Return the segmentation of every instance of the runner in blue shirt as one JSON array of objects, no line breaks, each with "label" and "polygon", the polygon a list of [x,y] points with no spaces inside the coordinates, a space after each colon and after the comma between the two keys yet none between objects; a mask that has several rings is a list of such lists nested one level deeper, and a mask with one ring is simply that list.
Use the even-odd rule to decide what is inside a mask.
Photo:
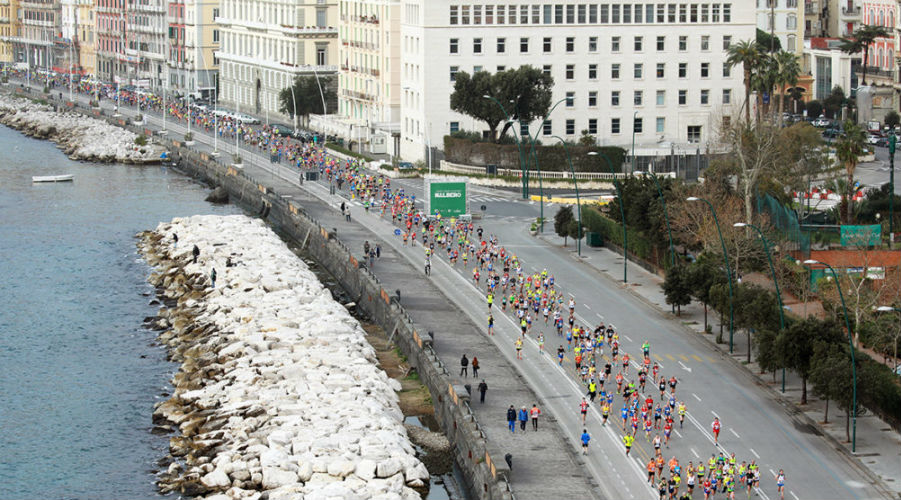
[{"label": "runner in blue shirt", "polygon": [[587,455],[588,451],[588,445],[590,440],[590,436],[587,432],[587,429],[583,429],[583,432],[581,436],[582,450],[583,455]]}]

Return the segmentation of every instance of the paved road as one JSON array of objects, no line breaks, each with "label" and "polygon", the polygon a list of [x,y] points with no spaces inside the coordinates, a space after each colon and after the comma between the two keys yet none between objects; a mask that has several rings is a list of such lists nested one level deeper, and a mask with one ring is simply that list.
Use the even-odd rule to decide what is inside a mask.
[{"label": "paved road", "polygon": [[[788,478],[787,497],[801,499],[860,499],[884,497],[855,466],[795,417],[797,409],[783,407],[771,393],[754,385],[753,379],[707,345],[698,340],[615,283],[575,261],[559,258],[553,249],[527,234],[525,222],[537,214],[537,206],[514,200],[515,194],[476,188],[476,196],[499,197],[485,202],[489,209],[480,224],[520,257],[527,269],[538,270],[546,265],[561,287],[577,299],[577,318],[591,326],[602,320],[617,327],[625,351],[638,359],[642,340],[650,340],[653,358],[664,366],[662,373],[679,377],[678,397],[686,402],[690,413],[685,428],[678,432],[665,455],[676,455],[682,463],[707,457],[714,452],[735,453],[739,460],[757,459],[764,474],[759,495],[765,500],[776,497],[772,473],[784,467]],[[534,341],[527,342],[524,361],[513,360],[512,342],[519,332],[513,322],[498,315],[497,335],[490,338],[538,395],[547,413],[554,415],[574,449],[582,426],[577,417],[577,404],[584,391],[573,379],[572,370],[558,367],[549,356],[541,356]],[[594,438],[592,452],[585,460],[586,471],[595,478],[605,495],[612,498],[652,498],[654,494],[644,480],[644,464],[652,451],[643,438],[637,439],[632,458],[625,456],[619,437],[618,422],[601,429],[599,412],[594,411],[587,427]],[[467,278],[439,259],[435,259],[432,281],[476,324],[484,321],[484,299]],[[390,236],[388,223],[371,214],[365,225],[414,266],[421,265],[421,249],[403,248]],[[719,416],[724,425],[719,448],[714,447],[709,429],[713,415]],[[261,166],[273,168],[274,176],[293,181],[297,174],[290,169],[261,161]],[[397,180],[408,190],[422,196],[421,181]],[[307,182],[304,187],[320,196],[328,196],[326,186]],[[548,348],[553,347],[554,334],[548,331]],[[551,218],[554,207],[546,207],[546,216]],[[170,123],[169,129],[178,131],[180,127]],[[195,130],[199,143],[206,140]]]}]

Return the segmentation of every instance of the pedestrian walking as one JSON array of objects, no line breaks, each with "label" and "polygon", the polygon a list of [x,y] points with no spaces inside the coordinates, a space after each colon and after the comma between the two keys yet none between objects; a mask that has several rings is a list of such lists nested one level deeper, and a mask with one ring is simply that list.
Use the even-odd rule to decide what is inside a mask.
[{"label": "pedestrian walking", "polygon": [[528,419],[528,411],[524,405],[519,412],[518,417],[519,417],[520,427],[523,432],[525,432]]},{"label": "pedestrian walking", "polygon": [[351,222],[351,212],[350,207],[347,207],[345,212],[345,218],[346,222]]},{"label": "pedestrian walking", "polygon": [[541,412],[537,405],[533,403],[533,407],[529,411],[532,422],[534,431],[537,431],[538,423],[538,418]]},{"label": "pedestrian walking", "polygon": [[580,439],[581,439],[582,447],[582,454],[587,456],[588,452],[588,448],[589,442],[591,438],[587,431],[587,429],[583,429],[583,432]]},{"label": "pedestrian walking", "polygon": [[377,243],[375,253],[376,251],[376,258],[379,259],[380,259],[381,249],[380,245],[381,244]]},{"label": "pedestrian walking", "polygon": [[473,356],[473,357],[470,364],[471,364],[473,374],[473,378],[478,378],[479,362],[476,356]]},{"label": "pedestrian walking", "polygon": [[488,387],[484,378],[482,380],[478,386],[478,388],[480,395],[480,403],[484,403],[485,399],[485,395]]},{"label": "pedestrian walking", "polygon": [[460,372],[460,376],[466,376],[468,373],[468,369],[469,361],[467,357],[464,352],[461,358],[460,362],[461,368]]},{"label": "pedestrian walking", "polygon": [[515,433],[515,428],[517,417],[517,413],[512,404],[507,411],[507,415],[508,427],[511,433]]},{"label": "pedestrian walking", "polygon": [[212,288],[215,288],[215,284],[217,276],[217,273],[215,268],[212,268],[212,270],[210,276]]},{"label": "pedestrian walking", "polygon": [[197,259],[200,255],[200,251],[199,247],[195,244],[193,247],[192,251],[193,259],[193,263],[197,263]]},{"label": "pedestrian walking", "polygon": [[340,207],[340,209],[343,216],[346,212],[346,205],[344,201],[342,201]]},{"label": "pedestrian walking", "polygon": [[366,240],[363,245],[363,250],[364,258],[368,257],[370,253],[370,243]]},{"label": "pedestrian walking", "polygon": [[173,245],[173,249],[177,249],[178,241],[178,237],[177,233],[172,233]]}]

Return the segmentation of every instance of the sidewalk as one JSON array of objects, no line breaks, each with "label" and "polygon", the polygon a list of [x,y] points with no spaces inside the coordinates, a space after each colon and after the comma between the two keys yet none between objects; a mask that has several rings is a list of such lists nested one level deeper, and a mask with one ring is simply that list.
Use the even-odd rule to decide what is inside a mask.
[{"label": "sidewalk", "polygon": [[[857,418],[857,454],[851,454],[851,444],[845,440],[845,415],[832,403],[829,408],[829,423],[823,423],[826,403],[813,395],[808,384],[808,403],[802,407],[800,403],[802,386],[800,377],[790,371],[786,372],[785,393],[781,394],[781,374],[777,374],[775,380],[770,373],[761,373],[752,356],[748,364],[748,335],[744,332],[736,331],[733,341],[733,354],[728,356],[728,317],[723,326],[724,344],[716,344],[715,339],[720,327],[719,315],[710,309],[707,321],[714,334],[704,334],[704,309],[702,304],[695,302],[681,308],[681,315],[676,316],[666,302],[661,286],[664,279],[630,262],[627,269],[628,288],[632,294],[659,310],[661,314],[680,323],[686,330],[697,334],[722,351],[725,356],[732,359],[737,367],[746,369],[754,375],[760,385],[771,389],[792,414],[802,417],[795,422],[795,429],[801,432],[821,435],[845,455],[848,460],[861,466],[896,496],[901,497],[901,436],[886,423],[868,411]],[[623,256],[606,248],[595,248],[582,244],[581,259],[577,256],[575,243],[571,241],[563,248],[563,239],[547,231],[536,238],[555,250],[561,257],[577,260],[607,278],[622,284],[623,272]]]}]

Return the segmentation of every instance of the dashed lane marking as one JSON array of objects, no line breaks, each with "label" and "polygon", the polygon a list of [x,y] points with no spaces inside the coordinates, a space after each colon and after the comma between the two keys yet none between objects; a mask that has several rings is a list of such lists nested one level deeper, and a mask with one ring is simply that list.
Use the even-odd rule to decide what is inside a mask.
[{"label": "dashed lane marking", "polygon": [[750,452],[758,459],[760,459],[760,457],[756,451],[752,448],[749,448]]},{"label": "dashed lane marking", "polygon": [[736,438],[741,439],[739,435],[735,430],[730,427],[729,429],[730,431]]},{"label": "dashed lane marking", "polygon": [[676,361],[675,357],[674,357],[670,354],[666,353],[665,356],[668,360],[672,361]]},{"label": "dashed lane marking", "polygon": [[799,500],[798,496],[793,493],[793,491],[789,491],[790,494],[795,500]]},{"label": "dashed lane marking", "polygon": [[663,357],[658,354],[654,353],[653,356],[656,361],[662,361]]},{"label": "dashed lane marking", "polygon": [[690,361],[689,357],[685,355],[681,354],[679,356],[682,361]]},{"label": "dashed lane marking", "polygon": [[696,400],[700,402],[701,400],[701,398],[694,393],[692,393],[692,395]]},{"label": "dashed lane marking", "polygon": [[691,355],[692,359],[699,362],[703,362],[703,360],[700,356],[696,355]]}]

